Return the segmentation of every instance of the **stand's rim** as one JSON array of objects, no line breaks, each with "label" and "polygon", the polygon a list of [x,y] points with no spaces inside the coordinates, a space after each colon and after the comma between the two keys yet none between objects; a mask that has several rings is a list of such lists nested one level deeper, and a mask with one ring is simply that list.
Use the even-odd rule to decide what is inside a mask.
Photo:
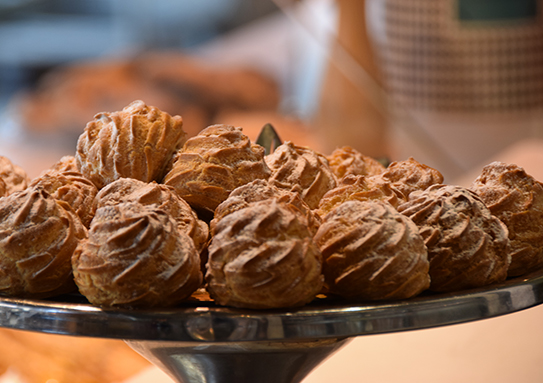
[{"label": "stand's rim", "polygon": [[422,329],[457,324],[499,316],[523,310],[543,303],[543,270],[524,277],[515,278],[489,287],[448,294],[424,294],[418,297],[402,301],[369,303],[349,303],[319,299],[302,308],[282,310],[245,310],[217,306],[210,302],[192,302],[177,308],[165,310],[104,310],[86,303],[74,303],[62,301],[0,298],[0,327],[64,335],[134,340],[206,342],[283,341],[297,341],[309,339],[337,338]]}]

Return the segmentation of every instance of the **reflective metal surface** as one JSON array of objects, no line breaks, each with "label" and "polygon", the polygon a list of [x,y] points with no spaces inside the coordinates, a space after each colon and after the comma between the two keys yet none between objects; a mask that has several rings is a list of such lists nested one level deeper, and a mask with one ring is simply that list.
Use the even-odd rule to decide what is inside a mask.
[{"label": "reflective metal surface", "polygon": [[180,382],[203,383],[209,382],[218,383],[255,383],[293,383],[302,381],[308,374],[325,359],[346,344],[350,339],[335,339],[310,340],[295,342],[226,342],[210,343],[151,341],[127,341],[130,346],[176,380]]},{"label": "reflective metal surface", "polygon": [[338,338],[427,328],[483,319],[510,313],[543,303],[543,271],[526,277],[514,279],[491,287],[452,294],[428,295],[398,302],[350,304],[320,299],[301,309],[258,311],[219,307],[210,302],[193,302],[175,309],[156,311],[103,310],[85,303],[60,301],[30,300],[0,298],[0,327],[70,335],[139,340],[198,342],[234,342],[257,341],[301,341],[311,339]]}]

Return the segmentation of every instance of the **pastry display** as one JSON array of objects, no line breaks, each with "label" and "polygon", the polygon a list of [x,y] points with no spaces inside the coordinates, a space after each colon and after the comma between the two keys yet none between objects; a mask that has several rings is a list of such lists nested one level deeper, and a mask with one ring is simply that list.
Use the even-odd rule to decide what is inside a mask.
[{"label": "pastry display", "polygon": [[24,169],[17,165],[12,163],[9,159],[3,156],[0,156],[0,179],[3,181],[4,187],[8,194],[18,191],[22,191],[27,187],[30,180]]},{"label": "pastry display", "polygon": [[296,187],[292,190],[280,189],[264,180],[259,179],[234,189],[227,199],[216,208],[213,219],[210,223],[212,232],[218,221],[227,215],[233,212],[249,206],[250,204],[261,201],[274,199],[291,205],[298,210],[301,215],[306,218],[306,224],[313,235],[320,225],[321,221],[320,217],[314,213],[304,201],[300,198],[299,188]]},{"label": "pastry display", "polygon": [[328,156],[287,140],[266,156],[264,147],[252,142],[241,127],[223,124],[211,125],[187,139],[181,116],[173,116],[136,100],[120,111],[99,113],[86,126],[77,143],[75,155],[65,155],[30,182],[24,170],[0,156],[0,296],[46,298],[76,290],[92,304],[107,308],[146,308],[175,306],[188,299],[250,309],[269,309],[302,306],[316,299],[379,300],[409,299],[424,291],[449,292],[485,286],[543,268],[543,186],[515,165],[493,163],[485,167],[470,189],[444,183],[440,172],[411,158],[385,166],[345,145]]},{"label": "pastry display", "polygon": [[317,208],[320,200],[324,194],[336,186],[336,178],[329,166],[328,161],[325,156],[309,148],[298,146],[291,142],[286,142],[277,147],[275,151],[267,156],[265,160],[272,173],[269,179],[270,183],[278,187],[290,190],[295,186],[300,186],[302,199],[308,204],[311,209]]},{"label": "pastry display", "polygon": [[332,294],[349,299],[363,300],[406,299],[417,295],[428,288],[430,284],[428,254],[422,237],[413,221],[401,214],[387,202],[377,200],[359,201],[346,201],[323,218],[323,222],[314,239],[323,254],[323,273],[325,277],[326,291]]},{"label": "pastry display", "polygon": [[172,188],[165,185],[154,182],[148,183],[130,178],[120,178],[100,190],[94,201],[95,207],[112,206],[125,202],[136,202],[143,205],[150,206],[166,211],[174,218],[177,223],[178,229],[186,234],[192,239],[197,250],[202,251],[207,242],[209,234],[209,229],[207,224],[198,218],[196,214],[191,208],[188,203],[178,196]]},{"label": "pastry display", "polygon": [[312,301],[321,290],[323,282],[321,270],[322,261],[320,252],[299,212],[291,205],[272,200],[253,203],[247,207],[236,211],[226,216],[218,222],[215,228],[215,234],[210,243],[208,267],[206,275],[207,289],[216,303],[236,307],[262,309],[300,306]]},{"label": "pastry display", "polygon": [[378,161],[362,154],[352,147],[344,146],[333,151],[331,155],[327,156],[327,158],[330,167],[338,179],[340,179],[348,175],[358,176],[357,175],[369,176],[381,174],[387,169]]},{"label": "pastry display", "polygon": [[6,197],[0,198],[0,295],[14,297],[42,298],[50,297],[75,290],[72,274],[71,257],[78,243],[86,237],[86,229],[67,203],[63,201],[58,201],[43,189],[38,187],[32,187],[19,192],[15,192]]},{"label": "pastry display", "polygon": [[411,192],[419,190],[424,190],[430,186],[435,184],[439,184],[443,183],[443,176],[439,171],[426,165],[420,163],[412,158],[402,161],[396,161],[390,164],[384,172],[380,176],[389,181],[395,188],[399,190],[408,198]]},{"label": "pastry display", "polygon": [[479,197],[473,192],[463,187],[451,185],[434,185],[425,190],[411,193],[409,201],[397,207],[399,211],[413,220],[418,227],[428,249],[428,256],[430,263],[431,290],[440,292],[455,291],[471,288],[486,286],[506,279],[511,258],[509,250],[510,246],[507,228],[504,223],[494,216]]},{"label": "pastry display", "polygon": [[392,184],[382,177],[370,176],[368,177],[361,175],[356,176],[352,175],[347,175],[339,181],[338,186],[328,191],[321,199],[317,211],[320,216],[323,217],[330,213],[334,208],[347,201],[352,200],[364,201],[369,200],[381,200],[390,203],[393,207],[397,207],[401,203],[406,201],[404,194],[395,188]]},{"label": "pastry display", "polygon": [[98,113],[93,120],[87,124],[83,133],[79,138],[77,142],[76,160],[79,171],[93,182],[99,189],[119,178],[128,177],[148,182],[161,180],[168,169],[173,153],[185,143],[186,135],[182,127],[183,121],[180,116],[172,116],[140,101],[135,101],[119,112],[107,113]]},{"label": "pastry display", "polygon": [[82,176],[82,174],[76,171],[59,171],[51,170],[32,180],[29,186],[43,189],[55,199],[64,201],[69,204],[81,220],[84,225],[88,228],[94,215],[94,199],[98,191],[97,187],[88,179]]},{"label": "pastry display", "polygon": [[477,193],[493,214],[506,224],[509,231],[509,237],[511,244],[511,264],[508,271],[508,276],[518,276],[543,267],[543,185],[525,172],[522,168],[516,165],[499,162],[494,162],[483,168],[482,172],[473,182],[470,189]]},{"label": "pastry display", "polygon": [[81,241],[74,253],[72,259],[74,279],[81,293],[93,304],[104,307],[166,307],[175,305],[189,297],[202,283],[199,257],[192,240],[184,233],[178,230],[176,222],[166,211],[137,203],[126,202],[113,206],[105,206],[98,209],[90,227],[88,239]]},{"label": "pastry display", "polygon": [[213,212],[219,204],[225,200],[233,189],[257,179],[267,179],[270,175],[270,170],[264,161],[264,147],[251,143],[248,137],[244,135],[241,128],[228,125],[213,125],[205,129],[196,136],[189,139],[176,155],[171,171],[165,176],[163,183],[173,187],[178,194],[194,208],[202,211]]}]

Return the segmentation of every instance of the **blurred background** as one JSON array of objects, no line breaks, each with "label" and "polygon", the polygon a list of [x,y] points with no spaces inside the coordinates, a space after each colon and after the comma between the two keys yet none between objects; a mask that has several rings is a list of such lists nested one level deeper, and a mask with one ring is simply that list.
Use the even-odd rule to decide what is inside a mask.
[{"label": "blurred background", "polygon": [[[393,161],[412,157],[443,172],[446,182],[468,186],[485,165],[495,160],[519,164],[538,180],[543,180],[543,5],[541,0],[217,0],[182,1],[164,0],[0,0],[0,155],[8,157],[34,178],[64,155],[73,154],[78,136],[96,113],[117,111],[138,98],[171,114],[182,115],[189,136],[216,122],[240,126],[253,141],[266,123],[272,123],[282,138],[329,155],[336,147],[349,145],[366,155]],[[536,308],[501,318],[447,328],[356,339],[308,377],[307,382],[341,381],[346,382],[455,382],[459,381],[494,382],[540,382],[543,378],[543,337],[538,329],[542,309]],[[169,382],[167,378],[120,342],[84,339],[0,330],[0,382]]]}]

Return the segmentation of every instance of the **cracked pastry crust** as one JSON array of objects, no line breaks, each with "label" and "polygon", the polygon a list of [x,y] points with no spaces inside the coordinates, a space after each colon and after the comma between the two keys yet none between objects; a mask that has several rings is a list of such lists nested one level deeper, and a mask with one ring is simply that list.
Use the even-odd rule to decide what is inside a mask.
[{"label": "cracked pastry crust", "polygon": [[165,176],[163,183],[170,186],[195,209],[209,212],[213,212],[219,204],[225,200],[233,189],[257,179],[267,179],[271,173],[264,160],[264,148],[251,142],[247,136],[243,134],[241,128],[228,125],[211,125],[195,136],[189,139],[175,157],[171,171]]},{"label": "cracked pastry crust", "polygon": [[70,207],[66,202],[58,201],[43,189],[38,187],[34,187],[13,193],[6,197],[0,199],[0,295],[28,298],[43,298],[50,297],[75,290],[72,274],[71,257],[80,240],[86,237],[87,231]]},{"label": "cracked pastry crust", "polygon": [[207,242],[209,234],[209,229],[207,224],[198,218],[196,214],[191,208],[188,203],[178,196],[172,188],[165,185],[154,182],[148,183],[134,179],[128,178],[121,178],[108,185],[99,191],[94,201],[96,208],[107,206],[112,206],[126,202],[136,202],[148,206],[152,206],[164,210],[168,213],[176,220],[179,230],[183,232],[193,239],[197,251],[202,251]]},{"label": "cracked pastry crust", "polygon": [[369,300],[406,299],[417,295],[430,286],[429,267],[426,248],[415,224],[408,218],[402,215],[386,202],[378,200],[367,201],[348,201],[340,205],[325,217],[315,239],[323,255],[323,273],[325,277],[325,288],[332,294],[351,300]]},{"label": "cracked pastry crust", "polygon": [[399,211],[413,220],[417,225],[428,249],[428,255],[430,263],[431,290],[440,292],[455,291],[489,285],[506,279],[509,265],[511,260],[509,249],[510,245],[507,228],[504,223],[494,216],[479,197],[473,192],[460,186],[444,185],[434,185],[423,191],[415,192],[410,196],[410,200],[398,207]]},{"label": "cracked pastry crust", "polygon": [[189,297],[202,284],[202,275],[198,255],[192,240],[185,234],[178,230],[175,220],[165,211],[136,203],[123,203],[113,206],[105,206],[98,209],[91,225],[88,239],[81,242],[74,253],[72,260],[75,281],[80,291],[92,304],[104,307],[144,308],[173,306]]},{"label": "cracked pastry crust", "polygon": [[95,116],[93,121],[89,122],[77,143],[76,160],[79,171],[93,182],[99,189],[119,178],[125,177],[134,178],[145,182],[160,181],[169,168],[173,154],[186,141],[186,134],[183,129],[183,119],[179,116],[172,116],[140,101],[135,101],[119,112],[107,113],[100,113]]},{"label": "cracked pastry crust", "polygon": [[321,254],[297,209],[290,205],[272,200],[253,203],[247,207],[229,214],[219,221],[209,247],[209,258],[206,275],[207,289],[210,295],[218,304],[243,308],[266,309],[301,306],[311,301],[321,290],[323,283]]},{"label": "cracked pastry crust", "polygon": [[443,180],[442,174],[437,170],[419,162],[412,158],[409,158],[408,160],[392,162],[380,176],[391,183],[395,188],[399,190],[404,194],[406,199],[409,199],[410,192],[411,193],[418,190],[424,190],[435,184],[442,184]]},{"label": "cracked pastry crust", "polygon": [[257,202],[274,199],[291,205],[296,209],[298,209],[300,214],[305,217],[306,223],[311,233],[314,235],[320,225],[321,221],[320,217],[313,212],[309,207],[301,198],[298,186],[292,190],[280,189],[269,183],[265,180],[259,179],[239,187],[230,193],[229,197],[216,208],[213,220],[209,223],[212,233],[218,221],[233,212],[247,207],[251,204]]},{"label": "cracked pastry crust", "polygon": [[6,157],[0,155],[0,178],[3,182],[5,193],[0,195],[0,196],[5,195],[11,194],[11,193],[24,190],[27,187],[30,180],[26,172],[19,166],[14,164]]},{"label": "cracked pastry crust", "polygon": [[269,182],[277,187],[289,190],[296,186],[300,186],[302,199],[308,204],[311,209],[316,209],[322,196],[327,192],[336,186],[336,178],[329,165],[325,156],[309,148],[295,145],[291,142],[286,142],[277,147],[273,153],[266,156],[265,160],[272,172]]},{"label": "cracked pastry crust", "polygon": [[501,162],[493,162],[483,168],[482,172],[473,182],[470,189],[477,193],[490,210],[492,214],[499,218],[508,227],[511,246],[511,264],[508,271],[508,276],[518,276],[538,269],[543,266],[543,185],[525,172],[523,168],[513,164],[508,164]]},{"label": "cracked pastry crust", "polygon": [[59,171],[51,170],[32,180],[29,186],[41,188],[49,193],[55,199],[67,202],[72,208],[85,226],[88,228],[94,215],[94,199],[98,191],[94,184],[80,173],[76,171]]},{"label": "cracked pastry crust", "polygon": [[377,175],[383,173],[386,169],[380,162],[372,158],[362,154],[353,148],[348,146],[344,146],[333,151],[327,158],[330,167],[338,179],[342,178],[349,175],[357,176],[360,175],[368,176]]},{"label": "cracked pastry crust", "polygon": [[401,203],[406,201],[405,196],[388,181],[378,176],[358,176],[348,175],[339,181],[338,186],[330,190],[321,199],[317,211],[320,217],[324,217],[336,207],[345,202],[352,200],[362,201],[373,200],[381,200],[389,203],[395,208]]}]

